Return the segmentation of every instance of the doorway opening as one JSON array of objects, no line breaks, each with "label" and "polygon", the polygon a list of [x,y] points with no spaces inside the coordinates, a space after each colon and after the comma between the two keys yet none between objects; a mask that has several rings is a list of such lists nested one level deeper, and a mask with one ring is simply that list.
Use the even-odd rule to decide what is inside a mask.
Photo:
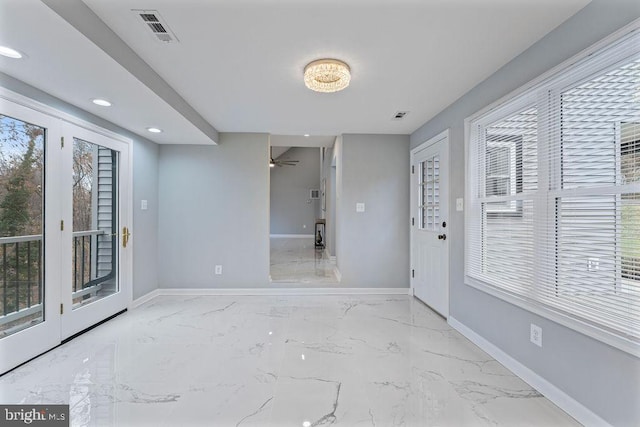
[{"label": "doorway opening", "polygon": [[331,175],[331,159],[327,157],[332,153],[333,142],[335,138],[315,137],[271,136],[270,183],[270,279],[272,283],[292,283],[306,286],[321,287],[339,283],[334,251],[334,220],[329,211],[336,204],[329,198],[336,193],[331,191],[332,182],[335,182],[335,172]]}]

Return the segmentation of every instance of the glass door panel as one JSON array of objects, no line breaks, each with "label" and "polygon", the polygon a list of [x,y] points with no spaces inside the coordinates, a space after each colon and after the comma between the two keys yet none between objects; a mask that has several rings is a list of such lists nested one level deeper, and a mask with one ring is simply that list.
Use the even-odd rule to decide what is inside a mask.
[{"label": "glass door panel", "polygon": [[73,170],[72,193],[73,216],[72,253],[72,308],[76,309],[118,292],[119,288],[117,269],[118,251],[118,186],[117,174],[118,152],[109,148],[80,139],[73,138]]},{"label": "glass door panel", "polygon": [[43,127],[0,114],[0,339],[40,323],[44,320],[43,280],[44,250],[44,211],[43,200],[44,178],[44,151],[45,131]]}]

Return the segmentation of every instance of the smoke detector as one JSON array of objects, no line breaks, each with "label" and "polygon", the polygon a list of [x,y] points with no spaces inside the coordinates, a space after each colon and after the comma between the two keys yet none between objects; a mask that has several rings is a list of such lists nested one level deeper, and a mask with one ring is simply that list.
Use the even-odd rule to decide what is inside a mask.
[{"label": "smoke detector", "polygon": [[146,27],[147,31],[151,31],[155,39],[164,43],[174,43],[179,41],[176,36],[162,17],[157,10],[145,10],[133,9],[132,12],[135,13],[140,21]]}]

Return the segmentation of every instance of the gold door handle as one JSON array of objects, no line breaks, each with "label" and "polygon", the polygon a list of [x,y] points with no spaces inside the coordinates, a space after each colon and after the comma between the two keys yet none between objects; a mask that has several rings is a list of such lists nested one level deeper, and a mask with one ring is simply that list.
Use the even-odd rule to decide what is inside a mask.
[{"label": "gold door handle", "polygon": [[128,242],[131,235],[128,228],[127,227],[123,227],[122,232],[122,244],[123,248],[126,248]]}]

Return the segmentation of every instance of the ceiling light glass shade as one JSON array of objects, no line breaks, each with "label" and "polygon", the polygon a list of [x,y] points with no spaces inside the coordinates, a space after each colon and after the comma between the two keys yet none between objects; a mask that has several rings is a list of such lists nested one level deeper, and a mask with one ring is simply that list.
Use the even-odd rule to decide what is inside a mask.
[{"label": "ceiling light glass shade", "polygon": [[305,67],[304,74],[305,85],[310,89],[317,92],[330,93],[339,91],[348,87],[351,78],[349,65],[341,61],[333,59],[321,59],[310,63]]}]

